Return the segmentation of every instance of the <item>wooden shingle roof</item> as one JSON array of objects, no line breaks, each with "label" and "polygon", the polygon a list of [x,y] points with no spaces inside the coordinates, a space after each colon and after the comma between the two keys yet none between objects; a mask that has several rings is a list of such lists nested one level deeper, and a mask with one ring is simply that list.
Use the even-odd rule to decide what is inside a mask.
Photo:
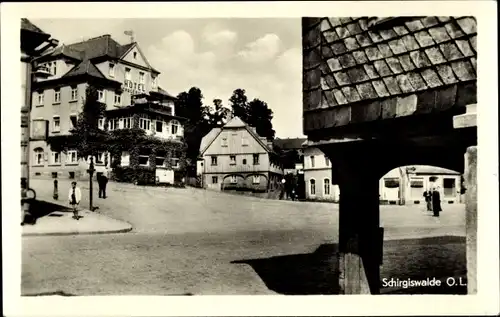
[{"label": "wooden shingle roof", "polygon": [[[476,80],[477,49],[476,44],[477,39],[476,20],[471,17],[408,17],[389,19],[361,17],[357,18],[321,18],[320,23],[321,35],[319,51],[312,50],[309,54],[320,54],[315,57],[309,56],[304,58],[304,70],[315,68],[318,61],[321,74],[321,102],[315,103],[322,109],[342,105],[347,105],[366,101],[406,95],[465,82]],[[317,41],[304,34],[304,45]],[[313,90],[319,87],[307,87]]]}]

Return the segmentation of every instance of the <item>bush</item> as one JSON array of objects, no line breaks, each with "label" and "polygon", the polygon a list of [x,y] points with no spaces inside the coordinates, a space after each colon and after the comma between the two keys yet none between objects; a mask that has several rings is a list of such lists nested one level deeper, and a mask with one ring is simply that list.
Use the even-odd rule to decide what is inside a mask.
[{"label": "bush", "polygon": [[135,168],[129,167],[115,167],[113,170],[112,179],[118,182],[122,182],[133,183],[139,185],[144,185],[155,184],[155,172],[152,168],[139,167]]}]

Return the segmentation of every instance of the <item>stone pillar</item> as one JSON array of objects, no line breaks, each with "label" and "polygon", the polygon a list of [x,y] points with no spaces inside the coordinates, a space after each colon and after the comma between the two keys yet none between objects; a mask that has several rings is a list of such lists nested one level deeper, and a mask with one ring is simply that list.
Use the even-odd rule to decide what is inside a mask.
[{"label": "stone pillar", "polygon": [[466,213],[466,247],[467,269],[468,294],[477,294],[477,146],[472,146],[467,149],[465,156],[465,171],[464,175],[466,191],[465,195]]},{"label": "stone pillar", "polygon": [[[477,146],[472,146],[467,148],[465,155],[464,185],[466,190],[465,194],[466,216],[466,252],[467,266],[468,294],[477,294]],[[453,124],[455,129],[477,129],[477,104],[466,105],[466,113],[453,117]]]}]

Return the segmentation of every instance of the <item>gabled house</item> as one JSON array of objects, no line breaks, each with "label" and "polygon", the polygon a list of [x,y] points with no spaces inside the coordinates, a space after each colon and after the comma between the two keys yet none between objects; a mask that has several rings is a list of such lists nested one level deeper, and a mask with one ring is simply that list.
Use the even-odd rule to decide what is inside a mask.
[{"label": "gabled house", "polygon": [[[182,143],[184,119],[175,115],[174,97],[159,86],[158,79],[160,72],[151,65],[136,42],[121,45],[107,34],[80,42],[60,46],[36,60],[37,65],[46,70],[47,76],[34,84],[32,98],[33,102],[32,119],[31,151],[34,157],[30,168],[33,175],[48,175],[74,178],[86,176],[88,158],[80,159],[76,151],[54,152],[47,142],[48,138],[69,134],[83,108],[86,89],[91,85],[97,88],[99,101],[106,105],[105,116],[99,120],[99,127],[110,131],[124,129],[139,128],[145,130],[148,135],[175,143]],[[112,155],[102,152],[94,160],[98,171],[106,165],[111,167]],[[126,166],[128,161],[138,161],[125,151],[122,156],[121,164]],[[151,163],[151,159],[139,161],[140,166],[172,166],[177,164],[156,165]]]},{"label": "gabled house", "polygon": [[238,190],[262,192],[277,190],[283,175],[283,170],[280,164],[278,155],[273,151],[272,143],[257,134],[255,129],[249,126],[238,117],[234,117],[221,128],[214,128],[202,139],[200,149],[200,156],[197,167],[197,174],[201,176],[204,188],[220,190]]}]

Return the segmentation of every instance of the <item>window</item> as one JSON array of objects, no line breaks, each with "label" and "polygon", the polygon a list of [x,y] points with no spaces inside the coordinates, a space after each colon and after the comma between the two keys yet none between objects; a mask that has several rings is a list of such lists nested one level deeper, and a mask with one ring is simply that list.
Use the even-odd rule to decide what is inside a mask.
[{"label": "window", "polygon": [[77,163],[77,151],[75,150],[71,150],[67,152],[67,163]]},{"label": "window", "polygon": [[253,154],[253,165],[258,165],[259,163],[259,154]]},{"label": "window", "polygon": [[212,176],[212,184],[217,184],[218,182],[218,177],[216,176]]},{"label": "window", "polygon": [[235,175],[231,175],[230,180],[231,183],[233,184],[237,183],[237,177]]},{"label": "window", "polygon": [[253,184],[259,184],[260,182],[260,176],[258,175],[254,175],[253,178]]},{"label": "window", "polygon": [[59,164],[61,163],[61,159],[60,154],[59,152],[51,152],[51,163],[54,164]]},{"label": "window", "polygon": [[137,57],[137,52],[133,52],[133,58],[136,59]]},{"label": "window", "polygon": [[230,165],[236,165],[236,156],[232,155],[230,157]]},{"label": "window", "polygon": [[51,75],[56,75],[57,71],[57,65],[55,61],[54,62],[48,63],[49,64],[45,66],[48,68],[49,68]]},{"label": "window", "polygon": [[114,105],[121,105],[121,94],[117,93],[115,93],[114,98]]},{"label": "window", "polygon": [[316,193],[315,179],[311,179],[310,182],[310,195],[314,196]]},{"label": "window", "polygon": [[125,80],[130,81],[131,79],[131,69],[127,67],[126,69],[125,67]]},{"label": "window", "polygon": [[415,178],[417,177],[412,177],[410,181],[410,189],[411,197],[419,201],[422,197],[423,199],[424,187],[424,179],[421,177]]},{"label": "window", "polygon": [[60,132],[60,118],[61,117],[55,116],[53,118],[53,127],[52,132]]},{"label": "window", "polygon": [[330,195],[330,180],[328,179],[324,179],[324,195]]},{"label": "window", "polygon": [[228,146],[227,137],[223,137],[221,140],[221,145],[222,147],[226,147]]},{"label": "window", "polygon": [[132,118],[130,117],[126,117],[128,118],[123,118],[123,127],[124,129],[128,129],[132,128]]},{"label": "window", "polygon": [[139,156],[139,165],[146,166],[150,165],[149,164],[149,156]]},{"label": "window", "polygon": [[216,166],[217,164],[217,158],[216,156],[212,156],[211,159],[211,164],[212,166]]},{"label": "window", "polygon": [[172,164],[172,168],[178,168],[179,166],[179,159],[177,158],[172,158],[171,160]]},{"label": "window", "polygon": [[246,165],[247,164],[247,160],[245,159],[242,160],[243,165]]},{"label": "window", "polygon": [[399,179],[397,178],[385,178],[384,180],[384,184],[386,188],[399,188]]},{"label": "window", "polygon": [[152,78],[152,88],[156,88],[157,86],[157,78],[158,77],[154,76]]},{"label": "window", "polygon": [[243,137],[242,140],[242,146],[248,146],[248,139],[245,137]]},{"label": "window", "polygon": [[119,118],[112,118],[114,119],[109,119],[108,124],[108,130],[112,131],[120,128],[119,124],[120,120]]},{"label": "window", "polygon": [[100,129],[104,129],[104,118],[99,118],[98,121],[98,128]]},{"label": "window", "polygon": [[78,97],[78,91],[77,87],[71,87],[71,101],[76,101]]},{"label": "window", "polygon": [[96,156],[95,163],[98,164],[104,164],[105,153],[103,152],[98,152]]},{"label": "window", "polygon": [[109,75],[110,77],[114,77],[115,75],[115,65],[112,63],[110,63],[109,66]]},{"label": "window", "polygon": [[456,180],[453,178],[443,178],[443,195],[447,197],[452,197],[456,196]]},{"label": "window", "polygon": [[44,103],[44,93],[45,92],[41,91],[37,93],[37,104],[39,105],[43,105]]},{"label": "window", "polygon": [[158,121],[157,119],[156,124],[156,131],[162,133],[163,131],[163,121]]},{"label": "window", "polygon": [[144,118],[139,118],[139,127],[142,129],[146,130],[150,130],[150,119]]},{"label": "window", "polygon": [[43,165],[44,163],[44,153],[43,149],[39,148],[38,148],[34,150],[34,164],[37,165]]},{"label": "window", "polygon": [[315,157],[314,156],[310,156],[311,166],[313,169],[315,166]]},{"label": "window", "polygon": [[171,127],[171,132],[174,136],[175,135],[178,133],[179,126],[179,122],[175,120],[174,119],[171,123],[172,129]]},{"label": "window", "polygon": [[140,84],[144,84],[145,82],[145,73],[143,72],[139,72],[139,82]]},{"label": "window", "polygon": [[159,157],[157,156],[155,160],[156,161],[156,165],[157,167],[160,166],[164,166],[165,162],[165,158],[163,157]]},{"label": "window", "polygon": [[77,123],[77,115],[70,115],[70,128],[74,129],[75,127],[76,129]]},{"label": "window", "polygon": [[105,100],[105,95],[104,90],[98,90],[98,100],[99,102],[103,102],[104,104]]},{"label": "window", "polygon": [[60,103],[61,99],[61,94],[60,89],[55,89],[54,92],[54,103]]},{"label": "window", "polygon": [[325,165],[328,166],[330,166],[330,162],[329,158],[325,155],[324,157],[325,161]]}]

